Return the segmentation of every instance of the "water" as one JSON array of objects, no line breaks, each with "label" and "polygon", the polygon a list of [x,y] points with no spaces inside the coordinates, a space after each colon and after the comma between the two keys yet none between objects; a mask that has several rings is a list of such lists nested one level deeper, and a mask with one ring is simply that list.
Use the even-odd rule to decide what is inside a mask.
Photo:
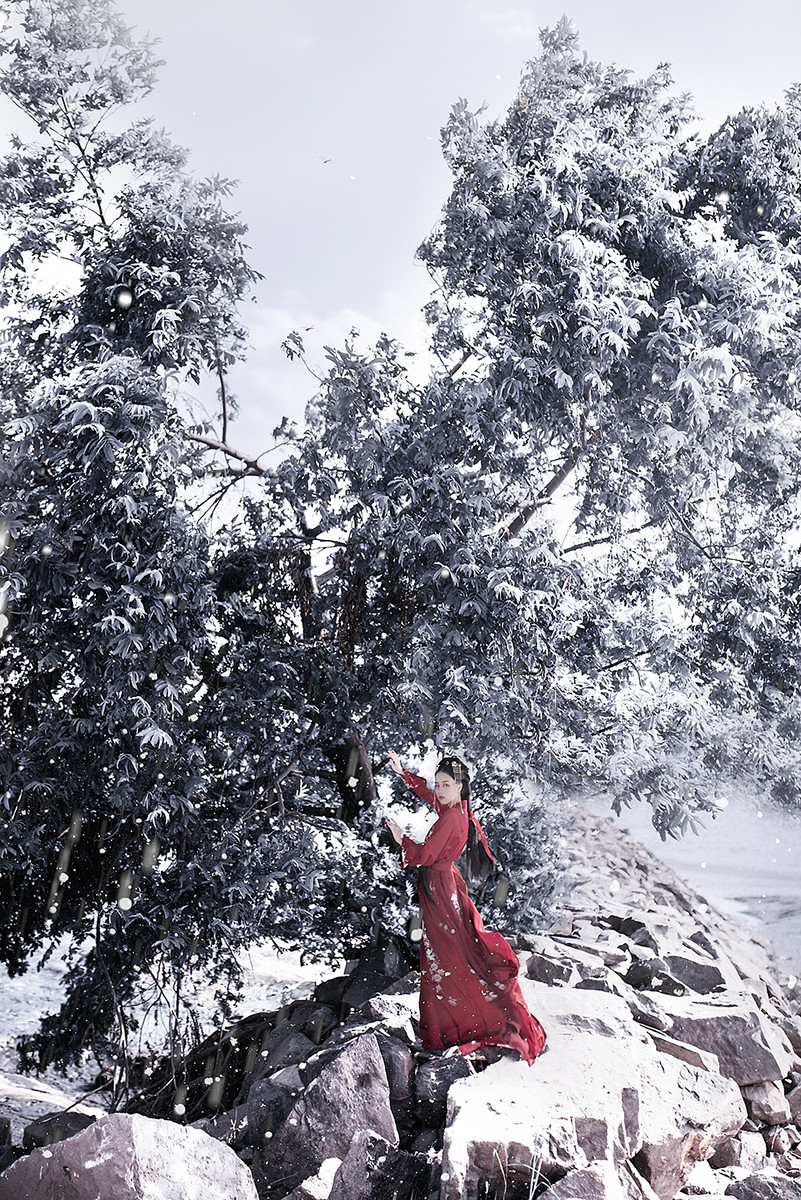
[{"label": "water", "polygon": [[644,803],[623,810],[619,819],[599,801],[593,810],[606,813],[720,911],[736,917],[772,943],[788,972],[801,975],[801,814],[790,814],[765,800],[736,795],[717,815],[705,814],[702,819],[705,827],[699,835],[688,833],[683,839],[662,841],[651,823],[651,807]]}]

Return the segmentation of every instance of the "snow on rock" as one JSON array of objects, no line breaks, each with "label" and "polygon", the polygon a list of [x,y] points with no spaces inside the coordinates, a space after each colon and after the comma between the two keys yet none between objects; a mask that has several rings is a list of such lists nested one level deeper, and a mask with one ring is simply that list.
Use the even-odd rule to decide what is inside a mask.
[{"label": "snow on rock", "polygon": [[795,1058],[794,1052],[782,1030],[770,1021],[750,997],[725,993],[716,997],[690,998],[663,997],[661,1003],[672,1018],[671,1033],[675,1038],[715,1054],[719,1060],[721,1072],[742,1085],[756,1084],[768,1080],[779,1080],[786,1076]]},{"label": "snow on rock", "polygon": [[458,1200],[476,1193],[479,1180],[495,1175],[536,1171],[545,1179],[555,1183],[568,1171],[585,1169],[593,1161],[609,1166],[633,1158],[661,1200],[671,1200],[695,1160],[705,1157],[721,1137],[738,1131],[747,1117],[738,1088],[732,1081],[659,1053],[648,1035],[634,1023],[627,1004],[619,997],[574,989],[554,989],[529,981],[522,981],[527,1002],[548,1030],[548,1050],[531,1069],[525,1063],[499,1062],[476,1077],[460,1080],[451,1086],[442,1167],[448,1177],[443,1193],[444,1200]]},{"label": "snow on rock", "polygon": [[0,1200],[95,1200],[99,1197],[112,1197],[117,1200],[206,1200],[213,1196],[225,1196],[227,1200],[258,1200],[252,1175],[231,1148],[194,1129],[170,1122],[118,1113],[101,1117],[84,1131],[54,1145],[34,1150],[0,1175]]}]

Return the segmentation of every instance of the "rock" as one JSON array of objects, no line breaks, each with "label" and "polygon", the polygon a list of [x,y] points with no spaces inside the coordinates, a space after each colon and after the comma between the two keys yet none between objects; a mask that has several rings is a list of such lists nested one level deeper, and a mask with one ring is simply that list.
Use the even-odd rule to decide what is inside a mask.
[{"label": "rock", "polygon": [[266,1039],[263,1050],[265,1069],[271,1073],[281,1068],[304,1062],[315,1052],[317,1046],[305,1035],[285,1020]]},{"label": "rock", "polygon": [[682,1187],[682,1193],[692,1196],[699,1196],[723,1194],[727,1181],[716,1175],[708,1160],[700,1160],[694,1165]]},{"label": "rock", "polygon": [[121,1200],[176,1200],[222,1196],[229,1200],[257,1200],[257,1193],[250,1173],[231,1148],[211,1138],[199,1130],[141,1116],[117,1113],[103,1116],[86,1129],[52,1146],[34,1149],[28,1156],[17,1161],[0,1178],[0,1200],[95,1200],[99,1197]]},{"label": "rock", "polygon": [[651,1038],[656,1049],[662,1053],[666,1053],[699,1069],[719,1073],[720,1069],[716,1055],[672,1038],[661,1032],[653,1030],[649,1030]]},{"label": "rock", "polygon": [[[544,931],[551,936],[563,936],[568,937],[572,935],[573,929],[573,919],[570,913],[563,913],[555,919],[551,925]],[[521,945],[525,943],[521,940]]]},{"label": "rock", "polygon": [[408,1046],[397,1038],[378,1034],[378,1045],[386,1071],[390,1097],[390,1105],[399,1133],[404,1136],[409,1136],[413,1133],[415,1104],[414,1089],[414,1077],[415,1065],[413,1056]]},{"label": "rock", "polygon": [[304,1086],[304,1082],[297,1064],[293,1064],[277,1071],[269,1077],[271,1082],[291,1092],[298,1093],[302,1091]]},{"label": "rock", "polygon": [[353,977],[343,997],[344,1002],[354,1008],[359,1008],[368,1000],[377,995],[384,992],[386,988],[392,981],[391,977],[384,974],[374,973],[368,975]]},{"label": "rock", "polygon": [[687,989],[684,984],[672,976],[665,961],[660,958],[649,958],[633,962],[624,976],[624,980],[635,989],[657,991],[667,995],[680,996],[684,995]]},{"label": "rock", "polygon": [[611,1163],[590,1164],[587,1168],[572,1170],[549,1188],[547,1194],[548,1200],[625,1200],[626,1192]]},{"label": "rock", "polygon": [[349,1151],[334,1179],[329,1200],[369,1200],[378,1195],[404,1200],[411,1196],[428,1196],[431,1179],[431,1163],[423,1156],[396,1150],[371,1130],[364,1130],[355,1135]]},{"label": "rock", "polygon": [[374,1020],[380,1021],[383,1026],[402,1037],[409,1043],[415,1040],[415,1027],[419,1022],[419,992],[416,987],[412,993],[399,993],[389,992],[380,994],[370,998],[363,1007],[363,1011]]},{"label": "rock", "polygon": [[634,1164],[644,1179],[641,1196],[649,1183],[661,1200],[671,1200],[696,1160],[705,1157],[719,1138],[735,1133],[745,1118],[745,1106],[734,1082],[657,1052],[649,1039],[634,1022],[624,1001],[614,995],[577,989],[552,989],[522,978],[521,984],[529,1006],[547,1029],[549,1050],[531,1066],[502,1059],[478,1075],[454,1082],[448,1095],[448,1119],[443,1142],[443,1200],[456,1200],[475,1193],[479,1181],[511,1173],[522,1196],[534,1174],[555,1185],[570,1170],[582,1170],[601,1161],[616,1163],[637,1156]]},{"label": "rock", "polygon": [[777,1083],[770,1080],[756,1084],[743,1086],[741,1090],[748,1107],[750,1116],[756,1121],[768,1125],[776,1125],[788,1123],[791,1118],[790,1108],[782,1087]]},{"label": "rock", "polygon": [[607,920],[609,926],[627,937],[633,944],[645,947],[651,951],[653,955],[660,955],[660,943],[655,933],[644,920],[630,916],[621,918],[609,913]]},{"label": "rock", "polygon": [[326,980],[317,985],[314,990],[314,998],[321,1003],[336,1009],[342,1006],[345,993],[353,981],[350,975],[343,975]]},{"label": "rock", "polygon": [[780,1021],[782,1028],[792,1047],[797,1053],[801,1053],[801,1016],[797,1015],[789,1015],[781,1014]]},{"label": "rock", "polygon": [[205,1118],[192,1123],[192,1127],[199,1129],[208,1135],[233,1147],[238,1148],[250,1141],[250,1124],[246,1105],[236,1105],[233,1109],[209,1118]]},{"label": "rock", "polygon": [[438,1130],[426,1128],[422,1128],[414,1139],[411,1146],[412,1152],[426,1154],[436,1149],[440,1139]]},{"label": "rock", "polygon": [[796,1180],[774,1174],[753,1174],[728,1186],[725,1194],[736,1197],[736,1200],[801,1200],[801,1183]]},{"label": "rock", "polygon": [[324,1160],[317,1174],[305,1180],[292,1191],[286,1200],[328,1200],[335,1175],[341,1164],[341,1160],[337,1158]]},{"label": "rock", "polygon": [[745,1118],[745,1107],[736,1084],[716,1074],[694,1068],[667,1055],[657,1053],[653,1068],[644,1070],[640,1086],[640,1118],[642,1147],[634,1158],[635,1165],[662,1200],[671,1200],[697,1162],[708,1157],[719,1139],[737,1132]]},{"label": "rock", "polygon": [[463,1055],[444,1057],[435,1057],[421,1063],[418,1067],[415,1079],[415,1094],[417,1102],[418,1119],[423,1126],[438,1127],[445,1122],[448,1092],[457,1079],[464,1078],[472,1074],[472,1069],[468,1060]]},{"label": "rock", "polygon": [[699,961],[695,959],[676,955],[666,955],[664,959],[670,975],[691,990],[700,994],[707,994],[718,988],[724,987],[726,982],[723,973],[716,965]]},{"label": "rock", "polygon": [[666,995],[661,1002],[668,1015],[672,1017],[671,1037],[717,1055],[721,1072],[741,1085],[750,1085],[769,1080],[779,1080],[785,1076],[793,1060],[792,1050],[780,1030],[771,1024],[753,1001],[743,996],[735,1000],[728,996],[701,999],[693,997],[681,1001]]},{"label": "rock", "polygon": [[706,932],[702,930],[697,930],[690,935],[688,941],[701,948],[711,959],[719,959],[719,952],[715,945],[710,939]]},{"label": "rock", "polygon": [[[95,1117],[71,1111],[61,1111],[44,1115],[27,1125],[23,1131],[22,1145],[25,1150],[50,1145],[61,1141],[82,1131],[95,1122]],[[10,1121],[8,1140],[10,1141]]]},{"label": "rock", "polygon": [[797,1084],[787,1095],[787,1099],[791,1118],[794,1122],[801,1122],[801,1084]]},{"label": "rock", "polygon": [[333,1007],[326,1004],[314,1001],[302,1001],[294,1006],[288,1020],[291,1025],[298,1029],[315,1045],[319,1045],[339,1023]]},{"label": "rock", "polygon": [[325,1159],[335,1157],[345,1159],[355,1133],[370,1128],[394,1146],[398,1141],[397,1128],[390,1108],[387,1076],[376,1038],[371,1032],[348,1043],[307,1087],[269,1143],[254,1172],[257,1182],[267,1184],[280,1177],[291,1187],[316,1173]]},{"label": "rock", "polygon": [[583,979],[575,986],[579,989],[605,991],[619,996],[625,1001],[634,1020],[650,1029],[666,1031],[671,1025],[671,1019],[667,1016],[653,997],[637,990],[626,983],[614,971],[607,971],[604,976],[593,979]]},{"label": "rock", "polygon": [[245,1109],[250,1145],[262,1147],[270,1140],[286,1118],[296,1102],[297,1095],[294,1091],[276,1084],[273,1079],[265,1079],[258,1082],[252,1086],[248,1094]]},{"label": "rock", "polygon": [[766,1131],[763,1136],[765,1145],[769,1153],[777,1156],[787,1154],[793,1147],[793,1140],[787,1128],[781,1127],[777,1127]]},{"label": "rock", "polygon": [[722,1139],[718,1142],[712,1155],[709,1160],[711,1166],[716,1169],[734,1166],[747,1168],[749,1173],[758,1171],[766,1167],[765,1143],[761,1134],[752,1132],[740,1131],[739,1135]]},{"label": "rock", "polygon": [[10,1146],[12,1142],[11,1122],[10,1117],[0,1116],[0,1147]]},{"label": "rock", "polygon": [[320,1169],[317,1173],[300,1183],[284,1200],[326,1200],[330,1197],[333,1180],[342,1164],[342,1160],[337,1158],[326,1158],[325,1162],[320,1164]]},{"label": "rock", "polygon": [[533,953],[526,962],[526,974],[529,978],[551,986],[570,986],[581,978],[574,964],[570,962],[558,961],[541,954]]}]

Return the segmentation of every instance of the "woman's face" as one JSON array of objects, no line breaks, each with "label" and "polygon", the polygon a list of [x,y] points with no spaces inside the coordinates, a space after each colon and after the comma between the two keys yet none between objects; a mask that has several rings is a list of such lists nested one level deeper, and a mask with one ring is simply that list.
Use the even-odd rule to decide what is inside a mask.
[{"label": "woman's face", "polygon": [[440,804],[449,807],[459,803],[461,799],[461,793],[462,787],[461,783],[457,783],[453,777],[444,772],[438,772],[435,777],[435,794]]}]

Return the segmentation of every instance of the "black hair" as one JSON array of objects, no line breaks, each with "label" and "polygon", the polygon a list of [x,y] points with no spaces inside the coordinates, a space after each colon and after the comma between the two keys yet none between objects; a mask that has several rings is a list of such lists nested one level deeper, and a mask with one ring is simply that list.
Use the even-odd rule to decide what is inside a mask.
[{"label": "black hair", "polygon": [[469,772],[465,763],[453,756],[448,756],[441,759],[436,768],[435,774],[444,773],[452,777],[456,782],[461,784],[461,796],[467,802],[468,818],[468,831],[465,852],[467,880],[485,879],[491,872],[495,864],[492,858],[488,853],[479,834],[476,823],[473,818],[470,800],[471,793]]}]

